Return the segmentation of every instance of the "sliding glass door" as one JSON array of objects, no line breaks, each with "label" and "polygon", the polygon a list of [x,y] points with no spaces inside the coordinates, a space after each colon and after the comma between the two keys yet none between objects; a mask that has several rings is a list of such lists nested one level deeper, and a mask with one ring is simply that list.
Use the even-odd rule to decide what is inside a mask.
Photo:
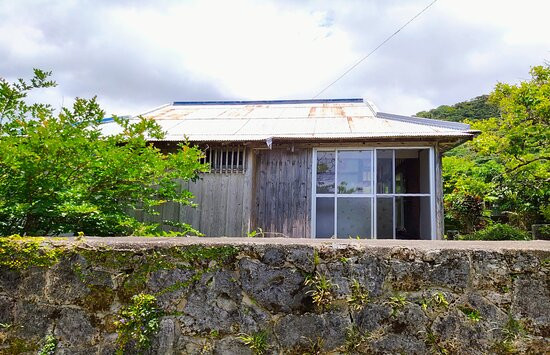
[{"label": "sliding glass door", "polygon": [[336,236],[345,238],[358,236],[368,238],[372,236],[373,174],[373,150],[334,150],[330,151],[317,151],[316,178],[315,188],[316,192],[316,237],[325,238]]},{"label": "sliding glass door", "polygon": [[337,237],[342,238],[415,239],[432,239],[432,167],[431,152],[429,148],[406,149],[348,149],[316,150],[314,156],[314,183],[315,195],[313,203],[314,236],[320,238]]}]

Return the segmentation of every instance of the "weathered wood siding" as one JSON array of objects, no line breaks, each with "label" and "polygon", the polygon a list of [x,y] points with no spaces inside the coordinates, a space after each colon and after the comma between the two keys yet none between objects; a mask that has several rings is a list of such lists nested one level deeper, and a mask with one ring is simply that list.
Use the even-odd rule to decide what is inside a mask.
[{"label": "weathered wood siding", "polygon": [[262,229],[268,237],[275,236],[279,233],[289,237],[310,237],[311,186],[311,149],[305,148],[291,150],[291,149],[256,150],[255,158],[254,197],[253,227]]},{"label": "weathered wood siding", "polygon": [[195,196],[194,202],[198,204],[198,208],[192,208],[187,206],[180,208],[178,218],[179,221],[190,223],[194,227],[207,236],[243,236],[243,225],[245,220],[243,217],[243,190],[245,178],[245,174],[202,174],[200,181],[184,183],[182,187],[189,190]]}]

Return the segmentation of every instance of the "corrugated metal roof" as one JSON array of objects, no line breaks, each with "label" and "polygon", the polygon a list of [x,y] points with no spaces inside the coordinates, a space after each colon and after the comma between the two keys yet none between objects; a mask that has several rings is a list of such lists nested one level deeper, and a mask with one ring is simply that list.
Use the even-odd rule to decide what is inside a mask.
[{"label": "corrugated metal roof", "polygon": [[[441,137],[457,138],[473,136],[473,133],[466,124],[375,112],[372,106],[360,99],[326,99],[324,100],[293,100],[247,101],[183,102],[176,102],[171,105],[165,105],[143,115],[155,119],[166,133],[165,140],[214,141],[259,141],[269,139],[284,139],[309,140],[374,138]],[[113,122],[103,124],[103,134],[116,134],[120,128]]]}]

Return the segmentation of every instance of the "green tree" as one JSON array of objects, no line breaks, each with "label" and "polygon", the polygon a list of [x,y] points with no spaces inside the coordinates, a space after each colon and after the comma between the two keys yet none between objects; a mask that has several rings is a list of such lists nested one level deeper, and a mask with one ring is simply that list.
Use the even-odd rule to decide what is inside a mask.
[{"label": "green tree", "polygon": [[[449,152],[443,159],[443,167],[447,223],[466,232],[481,228],[484,223],[474,224],[468,228],[461,218],[466,217],[461,210],[466,206],[465,202],[480,199],[495,214],[507,214],[510,223],[527,230],[532,223],[550,221],[550,190],[549,186],[550,178],[549,148],[550,134],[550,65],[532,67],[530,73],[532,79],[515,84],[498,83],[488,100],[499,109],[500,116],[468,122],[482,133],[472,141]],[[466,208],[470,214],[470,222],[473,209]],[[481,212],[481,218],[487,212]]]},{"label": "green tree", "polygon": [[[176,179],[194,180],[205,167],[198,162],[203,153],[199,149],[183,143],[176,153],[164,154],[148,142],[148,138],[163,138],[163,133],[158,125],[151,119],[140,118],[136,120],[114,117],[115,121],[122,127],[120,133],[107,136],[102,134],[101,126],[104,115],[95,98],[87,99],[77,98],[71,108],[62,108],[58,114],[48,104],[28,103],[27,95],[31,90],[53,87],[56,83],[48,79],[52,73],[34,69],[34,78],[29,83],[21,79],[13,83],[0,78],[0,234],[44,235],[83,232],[87,235],[127,235],[153,232],[159,225],[142,223],[132,216],[132,211],[142,210],[146,213],[154,213],[154,207],[171,200],[186,205],[192,204],[192,195],[187,191],[180,191]],[[193,230],[187,225],[183,225],[184,231]]]},{"label": "green tree", "polygon": [[450,106],[446,105],[443,105],[431,110],[418,112],[416,116],[421,117],[458,122],[467,119],[471,121],[479,120],[499,116],[499,112],[498,107],[491,103],[488,95],[481,95],[470,100],[458,103]]}]

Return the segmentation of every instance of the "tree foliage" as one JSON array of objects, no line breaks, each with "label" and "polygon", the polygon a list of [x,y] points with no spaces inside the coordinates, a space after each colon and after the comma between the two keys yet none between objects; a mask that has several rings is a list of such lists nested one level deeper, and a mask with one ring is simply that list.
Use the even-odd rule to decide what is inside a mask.
[{"label": "tree foliage", "polygon": [[450,106],[448,105],[442,105],[434,109],[427,111],[422,111],[417,113],[416,116],[421,117],[443,120],[458,122],[467,119],[473,121],[499,116],[499,111],[498,107],[491,103],[488,95],[481,95],[470,100],[458,103]]},{"label": "tree foliage", "polygon": [[190,205],[192,196],[188,191],[181,191],[175,179],[192,180],[197,179],[197,173],[206,168],[198,162],[202,154],[200,150],[183,143],[176,153],[164,154],[147,141],[151,138],[162,138],[164,134],[154,120],[142,118],[135,120],[113,117],[121,127],[121,133],[108,136],[102,134],[101,127],[104,114],[95,98],[89,99],[77,98],[71,108],[62,108],[58,114],[47,104],[27,103],[29,91],[56,86],[56,82],[49,80],[51,73],[34,69],[34,76],[29,83],[20,78],[15,84],[0,78],[0,235],[18,234],[25,235],[55,235],[63,233],[83,232],[88,235],[121,235],[138,234],[155,230],[159,225],[141,223],[133,217],[132,211],[141,210],[145,213],[154,213],[154,207],[169,201]]},{"label": "tree foliage", "polygon": [[[517,84],[498,83],[489,97],[489,102],[498,108],[499,116],[477,120],[466,120],[474,129],[481,130],[481,134],[472,141],[450,151],[443,159],[443,172],[447,223],[468,233],[484,226],[483,218],[488,216],[487,211],[465,207],[464,201],[481,201],[495,215],[507,215],[509,223],[527,230],[532,223],[550,221],[550,209],[549,205],[550,191],[549,185],[550,179],[549,147],[550,137],[550,65],[535,66],[530,71],[531,79]],[[464,222],[468,217],[470,222],[477,218],[477,223]],[[476,218],[472,216],[477,210],[478,214]]]}]

